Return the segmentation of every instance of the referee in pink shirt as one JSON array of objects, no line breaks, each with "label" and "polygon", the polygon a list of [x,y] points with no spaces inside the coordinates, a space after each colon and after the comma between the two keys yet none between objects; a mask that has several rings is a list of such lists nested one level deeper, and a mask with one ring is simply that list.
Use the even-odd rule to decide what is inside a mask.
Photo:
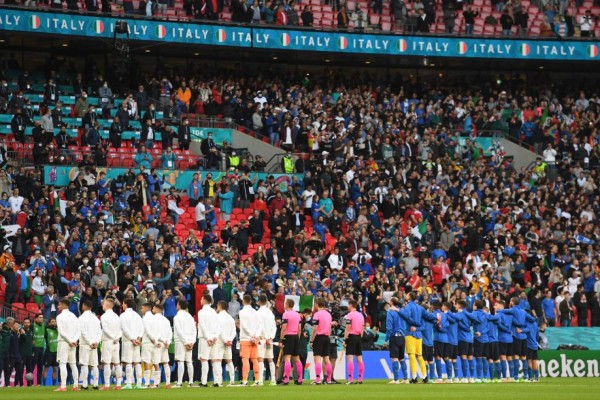
[{"label": "referee in pink shirt", "polygon": [[300,349],[299,338],[301,331],[300,327],[301,319],[300,314],[293,309],[295,302],[291,299],[287,299],[285,302],[285,311],[282,317],[281,337],[283,344],[284,368],[284,375],[283,384],[288,385],[292,370],[292,361],[294,361],[298,376],[296,384],[301,385],[303,380],[303,367],[299,357],[300,355]]},{"label": "referee in pink shirt", "polygon": [[356,357],[358,365],[358,384],[362,384],[364,371],[364,365],[362,355],[362,336],[364,329],[364,317],[362,313],[357,311],[358,305],[354,299],[349,302],[349,308],[350,312],[344,317],[347,323],[344,335],[344,345],[346,349],[347,359],[348,384],[354,384],[354,357]]},{"label": "referee in pink shirt", "polygon": [[323,362],[325,366],[327,377],[327,384],[331,384],[332,374],[332,367],[329,358],[330,334],[331,336],[332,316],[325,308],[327,304],[323,298],[318,298],[316,301],[317,312],[312,316],[312,324],[317,326],[313,330],[310,345],[313,350],[314,361],[315,365],[315,381],[311,384],[320,385],[321,383],[322,370]]}]

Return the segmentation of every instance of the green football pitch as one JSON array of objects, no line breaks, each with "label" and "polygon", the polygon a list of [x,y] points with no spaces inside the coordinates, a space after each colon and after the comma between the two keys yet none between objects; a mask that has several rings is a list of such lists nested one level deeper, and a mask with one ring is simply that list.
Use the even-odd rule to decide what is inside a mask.
[{"label": "green football pitch", "polygon": [[53,393],[53,387],[29,388],[0,388],[0,399],[33,400],[58,398],[62,399],[109,400],[137,400],[141,398],[175,400],[194,400],[205,397],[214,400],[259,400],[275,398],[289,400],[330,400],[393,399],[406,396],[413,399],[455,399],[459,400],[470,399],[492,400],[521,399],[557,400],[572,399],[582,400],[589,399],[597,399],[600,392],[600,380],[591,378],[547,378],[538,383],[467,384],[387,385],[387,381],[366,381],[361,385],[342,385],[312,386],[307,382],[302,386],[225,387],[221,388],[194,388],[118,391],[86,391]]}]

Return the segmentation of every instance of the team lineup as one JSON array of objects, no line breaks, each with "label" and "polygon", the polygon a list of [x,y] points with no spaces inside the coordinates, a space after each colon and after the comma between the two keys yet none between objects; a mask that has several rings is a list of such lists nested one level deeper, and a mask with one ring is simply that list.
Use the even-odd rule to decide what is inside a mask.
[{"label": "team lineup", "polygon": [[[181,388],[187,371],[188,387],[207,387],[212,366],[212,387],[224,386],[224,369],[228,374],[230,386],[249,386],[250,367],[254,368],[252,386],[262,386],[267,366],[271,384],[303,384],[304,366],[300,359],[300,338],[305,324],[313,325],[309,344],[314,356],[314,385],[338,383],[333,379],[337,350],[337,337],[332,331],[337,325],[324,298],[316,298],[314,311],[307,309],[300,313],[294,310],[294,300],[287,299],[279,328],[266,296],[259,296],[257,309],[253,308],[252,297],[245,295],[237,322],[227,311],[228,305],[222,301],[214,305],[208,292],[202,298],[197,320],[189,313],[187,300],[177,302],[177,313],[171,321],[163,315],[163,305],[146,303],[141,306],[141,313],[135,312],[133,299],[126,299],[121,303],[122,311],[119,316],[114,312],[115,300],[107,297],[102,304],[103,313],[100,318],[91,312],[92,304],[86,301],[81,304],[82,314],[77,318],[69,309],[69,299],[59,301],[59,315],[50,321],[46,330],[46,366],[59,367],[61,383],[56,391],[66,391],[69,368],[75,391],[91,388],[102,390],[111,390],[111,377],[115,383],[113,389],[152,389],[164,382],[164,388]],[[410,292],[401,297],[391,297],[387,314],[385,345],[389,350],[393,374],[390,384],[417,383],[419,378],[424,383],[468,383],[538,381],[538,320],[520,307],[518,298],[512,298],[509,305],[500,299],[493,304],[494,313],[480,300],[476,300],[471,311],[467,311],[467,302],[421,304],[415,303],[416,293]],[[365,319],[356,302],[351,300],[340,324],[343,329],[343,348],[346,358],[347,384],[362,384],[365,373],[361,341],[365,326]],[[241,383],[235,384],[235,370],[232,349],[237,343],[241,360]],[[173,342],[177,377],[172,387],[169,349]],[[199,385],[194,383],[194,367],[193,352],[196,345],[198,363],[201,367]],[[99,386],[101,364],[104,384]],[[35,324],[44,323],[39,315]],[[279,346],[276,358],[275,346]]]}]

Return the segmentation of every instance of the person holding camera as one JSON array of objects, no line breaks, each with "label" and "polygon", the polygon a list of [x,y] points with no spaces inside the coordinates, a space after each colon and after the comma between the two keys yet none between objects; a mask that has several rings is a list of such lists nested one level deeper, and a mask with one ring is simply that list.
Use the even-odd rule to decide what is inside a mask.
[{"label": "person holding camera", "polygon": [[580,19],[579,25],[580,29],[580,36],[583,37],[591,37],[593,36],[594,26],[594,20],[591,14],[591,10],[586,10],[585,13]]}]

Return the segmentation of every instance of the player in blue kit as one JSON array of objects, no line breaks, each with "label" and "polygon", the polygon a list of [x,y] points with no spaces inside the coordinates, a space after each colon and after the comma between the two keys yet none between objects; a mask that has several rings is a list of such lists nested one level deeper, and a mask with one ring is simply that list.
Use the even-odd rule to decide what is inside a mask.
[{"label": "player in blue kit", "polygon": [[450,312],[452,304],[448,302],[444,302],[442,305],[442,312],[447,321],[448,325],[447,329],[448,341],[445,352],[443,356],[445,361],[447,376],[448,374],[448,382],[453,383],[458,382],[458,366],[457,362],[458,354],[458,325],[453,313]]},{"label": "player in blue kit", "polygon": [[513,373],[512,378],[516,381],[519,379],[520,361],[523,363],[523,377],[521,382],[528,380],[527,355],[527,336],[524,330],[526,327],[526,311],[519,306],[520,300],[517,296],[511,299],[511,308],[498,311],[500,313],[507,314],[512,316],[512,323],[511,328],[513,339],[512,353],[513,357]]},{"label": "player in blue kit", "polygon": [[502,300],[497,300],[494,306],[498,320],[494,322],[498,330],[498,347],[500,358],[500,377],[504,383],[513,379],[512,346],[513,342],[512,329],[512,316],[498,311],[505,309],[505,302]]}]

